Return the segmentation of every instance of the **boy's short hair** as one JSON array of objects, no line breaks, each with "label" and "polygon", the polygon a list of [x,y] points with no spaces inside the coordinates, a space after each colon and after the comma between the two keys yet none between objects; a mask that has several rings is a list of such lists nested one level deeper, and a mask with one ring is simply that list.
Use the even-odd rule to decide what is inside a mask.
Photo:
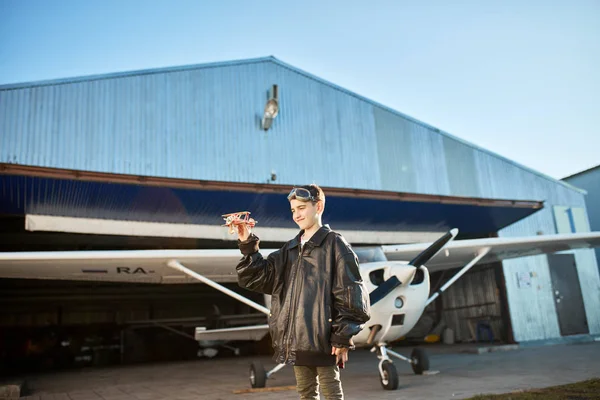
[{"label": "boy's short hair", "polygon": [[296,186],[296,188],[302,188],[308,190],[315,200],[316,198],[316,202],[321,201],[323,202],[323,205],[325,205],[325,195],[322,189],[316,184],[309,184],[311,185]]}]

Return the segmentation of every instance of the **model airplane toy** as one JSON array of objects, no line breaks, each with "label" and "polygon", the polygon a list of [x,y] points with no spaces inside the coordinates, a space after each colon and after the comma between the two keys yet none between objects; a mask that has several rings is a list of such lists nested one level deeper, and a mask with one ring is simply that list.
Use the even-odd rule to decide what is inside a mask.
[{"label": "model airplane toy", "polygon": [[253,218],[249,218],[250,212],[246,211],[240,211],[242,212],[237,212],[226,214],[222,215],[226,223],[221,226],[225,226],[229,227],[229,233],[232,234],[235,232],[235,228],[239,225],[244,224],[248,225],[251,228],[255,226],[257,222]]},{"label": "model airplane toy", "polygon": [[[393,390],[398,387],[398,373],[390,357],[407,362],[416,374],[422,374],[429,369],[429,360],[424,350],[415,348],[409,358],[389,349],[387,344],[405,336],[411,331],[422,315],[426,306],[475,265],[496,262],[508,259],[580,249],[600,247],[600,232],[544,235],[531,237],[486,238],[454,241],[459,229],[452,229],[433,243],[420,243],[353,247],[360,260],[360,274],[370,294],[371,318],[353,339],[356,347],[370,347],[379,359],[378,375],[384,389]],[[119,282],[172,284],[198,282],[204,283],[268,316],[271,296],[265,296],[264,306],[216,282],[236,282],[235,266],[239,262],[240,254],[238,249],[203,249],[199,250],[131,250],[107,251],[0,252],[0,278],[89,280]],[[246,325],[216,329],[196,328],[194,339],[200,343],[227,343],[237,341],[258,341],[268,334],[269,324],[256,324],[257,316],[262,320],[260,314],[253,313]],[[267,372],[260,362],[253,362],[250,367],[250,382],[252,387],[264,387],[268,378],[285,366],[281,363]],[[430,271],[440,271],[460,268],[456,274],[435,293],[430,293]],[[253,227],[256,223],[247,211],[222,215],[231,234],[240,223]],[[262,256],[266,257],[276,249],[261,249]],[[242,316],[233,316],[238,323]]]}]

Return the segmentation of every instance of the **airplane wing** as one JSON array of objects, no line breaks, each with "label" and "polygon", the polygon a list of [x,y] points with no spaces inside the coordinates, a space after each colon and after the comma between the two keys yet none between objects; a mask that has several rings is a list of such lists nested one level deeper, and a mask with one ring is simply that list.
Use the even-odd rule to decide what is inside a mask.
[{"label": "airplane wing", "polygon": [[[235,267],[242,257],[239,250],[135,250],[101,251],[27,252],[0,252],[0,278],[51,279],[173,284],[178,283],[197,283],[197,280],[180,271],[166,266],[171,261],[176,260],[191,270],[215,282],[237,282]],[[559,235],[549,235],[519,238],[495,238],[454,241],[446,245],[443,250],[426,263],[431,272],[463,266],[465,262],[471,260],[479,250],[487,247],[491,250],[479,263],[487,263],[506,259],[583,248],[600,247],[600,232]],[[428,247],[431,243],[419,243],[415,244],[387,245],[381,247],[389,260],[411,260]],[[261,249],[261,254],[265,257],[275,249]]]},{"label": "airplane wing", "polygon": [[195,333],[195,340],[200,341],[210,341],[214,340],[225,341],[260,341],[268,332],[269,327],[266,323],[265,325],[250,326],[230,328],[207,330],[203,327],[197,327]]},{"label": "airplane wing", "polygon": [[[168,261],[176,260],[191,270],[216,282],[237,282],[235,267],[242,257],[240,250],[222,250],[156,250],[90,251],[38,252],[0,252],[0,278],[47,279],[149,283],[197,283],[198,281],[179,271],[167,266]],[[266,257],[273,250],[261,249],[261,254]]]},{"label": "airplane wing", "polygon": [[[600,232],[592,232],[588,233],[567,234],[512,238],[494,238],[463,240],[454,241],[447,244],[439,253],[426,263],[427,268],[432,272],[436,271],[461,267],[476,256],[477,252],[485,248],[490,248],[489,252],[478,262],[481,264],[495,262],[507,259],[544,254],[576,249],[600,247]],[[412,259],[428,247],[432,243],[417,243],[419,244],[387,245],[382,246],[384,252],[389,260],[398,260],[407,261]]]}]

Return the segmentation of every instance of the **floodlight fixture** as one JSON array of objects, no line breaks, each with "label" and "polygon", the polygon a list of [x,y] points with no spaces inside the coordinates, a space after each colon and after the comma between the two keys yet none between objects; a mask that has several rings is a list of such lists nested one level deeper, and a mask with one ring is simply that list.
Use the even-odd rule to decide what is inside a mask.
[{"label": "floodlight fixture", "polygon": [[273,121],[277,116],[279,112],[278,91],[278,85],[273,85],[271,90],[269,94],[269,97],[264,110],[262,121],[262,126],[263,130],[267,131],[272,125]]}]

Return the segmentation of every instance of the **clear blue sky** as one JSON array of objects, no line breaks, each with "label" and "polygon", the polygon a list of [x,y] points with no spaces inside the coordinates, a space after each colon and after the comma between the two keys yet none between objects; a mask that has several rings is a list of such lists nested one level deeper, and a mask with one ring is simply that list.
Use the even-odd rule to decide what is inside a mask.
[{"label": "clear blue sky", "polygon": [[0,0],[0,84],[274,55],[281,60],[550,176],[559,178],[600,164],[600,0],[410,1],[297,1],[71,0]]}]

